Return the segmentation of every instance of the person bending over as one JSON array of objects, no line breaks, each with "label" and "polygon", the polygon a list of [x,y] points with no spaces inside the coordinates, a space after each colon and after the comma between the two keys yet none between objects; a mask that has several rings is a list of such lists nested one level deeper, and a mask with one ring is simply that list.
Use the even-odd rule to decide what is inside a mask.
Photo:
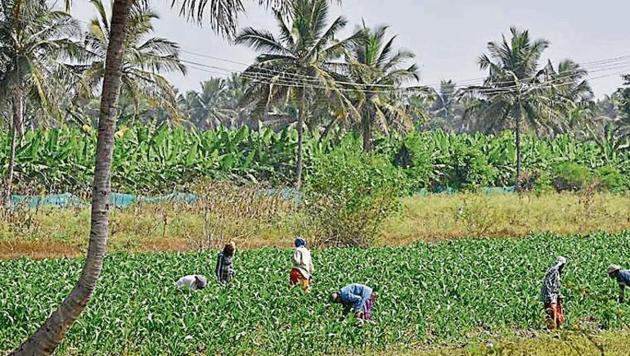
[{"label": "person bending over", "polygon": [[620,288],[619,303],[624,303],[625,287],[630,286],[630,270],[622,270],[620,266],[616,265],[611,265],[608,270],[608,274],[610,278],[616,279]]},{"label": "person bending over", "polygon": [[370,321],[372,318],[372,310],[377,297],[377,296],[373,289],[365,285],[355,283],[346,286],[332,294],[331,298],[334,303],[341,303],[344,307],[344,314],[347,315],[351,310],[360,321]]},{"label": "person bending over", "polygon": [[199,290],[206,288],[207,284],[207,278],[201,275],[188,275],[179,279],[176,283],[176,287],[179,289]]}]

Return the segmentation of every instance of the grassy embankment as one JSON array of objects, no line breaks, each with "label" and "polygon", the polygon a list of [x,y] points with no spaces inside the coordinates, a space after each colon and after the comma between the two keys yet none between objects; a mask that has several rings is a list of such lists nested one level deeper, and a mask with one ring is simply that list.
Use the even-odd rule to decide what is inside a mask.
[{"label": "grassy embankment", "polygon": [[[532,233],[547,232],[558,234],[582,234],[597,231],[619,232],[630,228],[630,195],[594,194],[552,194],[519,196],[514,194],[481,195],[476,194],[417,196],[404,199],[400,213],[386,222],[376,246],[404,245],[422,241],[428,242],[469,237],[521,237]],[[309,235],[301,229],[301,217],[290,204],[262,199],[238,203],[226,198],[218,202],[183,205],[166,204],[156,205],[136,205],[126,209],[112,211],[110,252],[129,251],[141,252],[154,251],[189,251],[207,247],[215,241],[235,240],[241,248],[276,247],[288,247],[295,234]],[[35,258],[82,255],[86,249],[89,224],[89,207],[67,209],[43,208],[38,210],[18,209],[8,220],[0,221],[0,258],[13,258],[27,256]]]}]

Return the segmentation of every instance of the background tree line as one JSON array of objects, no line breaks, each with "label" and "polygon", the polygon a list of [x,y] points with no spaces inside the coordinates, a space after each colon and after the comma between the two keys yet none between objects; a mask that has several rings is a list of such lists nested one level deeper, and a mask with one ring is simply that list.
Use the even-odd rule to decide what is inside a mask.
[{"label": "background tree line", "polygon": [[[269,127],[279,130],[287,126],[297,126],[301,103],[306,104],[304,122],[309,129],[330,132],[335,128],[358,132],[365,137],[364,145],[368,150],[372,135],[416,128],[423,130],[436,129],[461,133],[495,133],[514,127],[510,106],[515,101],[515,85],[538,85],[543,89],[529,92],[522,101],[526,115],[522,129],[544,137],[567,133],[584,140],[604,135],[607,130],[628,125],[630,76],[625,76],[626,85],[596,101],[586,78],[587,71],[571,60],[542,63],[543,52],[551,44],[543,39],[532,39],[528,32],[514,28],[500,41],[488,43],[488,52],[479,59],[480,68],[489,73],[482,86],[462,86],[451,80],[443,80],[437,89],[419,85],[420,74],[413,60],[414,54],[396,47],[395,36],[387,33],[387,26],[370,27],[363,22],[347,39],[339,40],[339,32],[348,26],[346,18],[328,19],[329,5],[326,1],[295,1],[290,13],[276,13],[278,36],[266,30],[246,28],[236,35],[235,44],[251,47],[260,53],[256,61],[243,72],[224,77],[211,77],[200,83],[200,89],[179,93],[163,75],[173,72],[187,73],[189,69],[177,43],[153,35],[153,23],[159,18],[148,6],[136,7],[132,14],[123,71],[123,86],[120,99],[119,123],[154,122],[205,130],[218,128]],[[4,92],[0,105],[4,128],[15,127],[19,138],[28,129],[95,124],[109,33],[108,1],[91,0],[96,15],[83,31],[80,22],[67,13],[43,2],[30,8],[28,14],[17,19],[3,7],[0,15],[3,22],[0,62],[0,83]]]}]

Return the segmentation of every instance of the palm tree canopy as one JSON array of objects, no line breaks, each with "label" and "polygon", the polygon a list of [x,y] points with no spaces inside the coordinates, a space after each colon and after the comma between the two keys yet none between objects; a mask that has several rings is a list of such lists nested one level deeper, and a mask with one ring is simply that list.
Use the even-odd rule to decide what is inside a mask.
[{"label": "palm tree canopy", "polygon": [[[125,44],[126,48],[123,60],[122,75],[122,85],[123,94],[133,100],[137,111],[142,101],[164,108],[175,119],[179,119],[179,112],[175,106],[176,96],[174,89],[162,73],[176,71],[184,74],[186,70],[179,57],[179,45],[164,38],[150,36],[153,31],[152,21],[159,17],[147,7],[138,6],[133,8],[129,18],[128,33]],[[105,72],[105,59],[109,43],[110,31],[109,25],[110,20],[102,0],[90,0],[99,16],[91,20],[85,39],[85,46],[90,54],[84,59],[90,63],[84,67],[81,82],[81,94],[88,97],[97,94]]]},{"label": "palm tree canopy", "polygon": [[546,67],[539,68],[539,63],[544,51],[549,45],[549,41],[542,39],[532,40],[527,30],[522,31],[513,27],[510,30],[511,36],[508,40],[504,35],[501,41],[488,43],[488,53],[481,56],[479,60],[480,68],[489,72],[482,86],[471,86],[461,91],[459,95],[467,100],[467,108],[465,116],[475,120],[474,127],[482,131],[493,132],[513,127],[516,117],[523,115],[525,128],[535,129],[540,132],[555,133],[566,127],[566,116],[576,105],[576,101],[590,101],[592,93],[588,84],[584,79],[587,73],[572,61],[562,61],[556,70],[549,62]]},{"label": "palm tree canopy", "polygon": [[51,98],[56,85],[61,86],[64,82],[63,77],[60,73],[69,70],[67,63],[81,54],[81,46],[72,39],[77,38],[80,32],[78,22],[65,12],[56,11],[43,0],[1,0],[0,5],[0,97],[7,98],[15,87],[19,85],[31,99],[37,100],[39,104],[47,108],[50,113],[60,116],[60,112],[57,105],[53,105]]},{"label": "palm tree canopy", "polygon": [[230,105],[234,103],[233,93],[230,87],[230,83],[227,79],[221,78],[212,78],[201,83],[201,91],[188,91],[179,98],[180,106],[197,128],[208,129],[215,129],[220,126],[228,127],[232,127],[232,121],[237,115],[237,110]]},{"label": "palm tree canopy", "polygon": [[322,98],[338,102],[342,105],[349,105],[349,100],[337,84],[337,80],[344,80],[343,73],[348,68],[340,60],[351,43],[361,36],[360,31],[343,40],[336,40],[337,35],[347,24],[345,17],[338,17],[328,24],[329,5],[326,0],[293,0],[286,16],[278,11],[274,12],[279,30],[277,37],[269,31],[255,29],[250,27],[242,30],[235,39],[236,44],[246,45],[262,53],[258,56],[255,63],[244,71],[243,76],[248,82],[248,87],[244,95],[243,101],[256,103],[255,113],[259,114],[267,112],[269,105],[285,102],[297,102],[306,97],[313,101]]},{"label": "palm tree canopy", "polygon": [[[206,19],[209,23],[212,30],[227,37],[231,37],[235,34],[239,15],[246,10],[242,0],[170,0],[172,8],[179,8],[180,15],[185,17],[200,24]],[[283,13],[287,13],[291,0],[251,0],[251,1],[267,7],[272,8]],[[135,5],[142,7],[147,7],[151,0],[136,0]],[[65,10],[69,11],[72,6],[73,0],[64,0]],[[334,0],[336,2],[340,4],[341,0]]]},{"label": "palm tree canopy", "polygon": [[[356,84],[354,96],[355,107],[364,114],[362,120],[369,120],[370,123],[364,122],[364,130],[370,130],[372,122],[377,123],[383,132],[388,132],[392,126],[401,129],[409,129],[412,125],[415,105],[409,105],[402,93],[397,91],[404,83],[419,81],[419,72],[416,63],[408,64],[409,61],[415,58],[414,54],[405,50],[394,50],[395,35],[387,39],[388,26],[381,26],[371,29],[364,22],[359,31],[364,35],[353,43],[346,57],[351,73],[350,77]],[[414,90],[421,88],[413,86]]]},{"label": "palm tree canopy", "polygon": [[550,42],[544,39],[531,40],[528,30],[520,30],[515,27],[511,27],[510,32],[511,36],[509,40],[503,34],[501,42],[489,42],[487,46],[489,54],[483,54],[479,59],[479,65],[482,70],[489,70],[489,75],[488,79],[495,79],[508,80],[516,78],[523,80],[531,80],[537,72],[538,65],[543,52],[549,47]]}]

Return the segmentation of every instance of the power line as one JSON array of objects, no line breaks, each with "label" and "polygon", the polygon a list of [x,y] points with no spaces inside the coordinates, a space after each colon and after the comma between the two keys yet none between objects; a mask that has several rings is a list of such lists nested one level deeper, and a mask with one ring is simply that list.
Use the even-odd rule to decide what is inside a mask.
[{"label": "power line", "polygon": [[[322,86],[321,78],[297,73],[292,73],[271,68],[262,68],[257,68],[261,73],[250,74],[240,73],[242,77],[262,83],[296,87],[307,87],[327,90],[331,90],[331,87]],[[537,85],[550,85],[554,82],[581,74],[583,69],[588,72],[585,76],[590,77],[590,73],[603,72],[619,69],[626,69],[630,63],[630,54],[615,57],[601,59],[577,64],[581,67],[572,71],[562,72],[552,80]],[[405,87],[389,84],[370,84],[336,81],[336,84],[346,85],[351,88],[336,87],[333,89],[343,91],[360,91],[366,93],[410,93],[424,90],[429,87],[436,91],[439,84],[428,84],[416,87]],[[180,48],[180,52],[196,56],[223,62],[245,66],[247,68],[251,67],[251,64],[221,57],[208,55]],[[510,91],[517,88],[513,81],[506,81],[502,82],[493,82],[492,85],[506,85],[505,87],[491,88],[480,88],[478,92],[493,92]],[[229,69],[183,59],[180,61],[193,65],[231,73],[242,71],[244,69]],[[469,86],[461,83],[468,83],[483,82],[486,78],[478,78],[455,81],[455,88],[463,88]],[[92,22],[78,19],[73,17],[73,20],[90,26]],[[620,73],[589,78],[593,80],[622,74]],[[537,76],[518,79],[522,81],[535,80]],[[212,74],[222,75],[218,71]],[[284,78],[279,79],[276,75],[280,75]],[[357,87],[367,88],[369,89],[357,89]]]},{"label": "power line", "polygon": [[[348,88],[343,88],[335,87],[333,88],[320,85],[307,84],[306,82],[296,82],[279,79],[275,77],[258,76],[242,72],[241,76],[246,79],[251,80],[257,83],[282,87],[318,89],[329,91],[334,90],[348,92],[381,93],[394,93],[409,94],[416,93],[423,88],[398,88],[390,90],[367,90]],[[479,88],[475,93],[489,93],[494,94],[504,92],[512,92],[517,88],[517,84],[512,86],[493,88]],[[568,76],[561,76],[544,82],[532,85],[530,88],[536,89],[549,88],[556,83],[564,80]],[[197,64],[193,64],[190,68],[213,74],[223,74],[206,68]],[[593,80],[619,75],[624,71],[616,73],[608,74],[589,78]],[[575,84],[571,82],[557,84],[556,87],[561,86],[565,86]],[[630,64],[624,68],[630,69]],[[211,68],[220,68],[212,66]],[[222,70],[229,71],[223,68]]]},{"label": "power line", "polygon": [[[321,78],[282,71],[275,70],[276,75],[265,72],[263,67],[260,72],[244,72],[240,74],[243,78],[266,84],[280,85],[292,87],[307,87],[311,88],[331,90],[333,88],[324,86]],[[337,90],[346,91],[358,91],[368,93],[383,93],[423,91],[425,87],[404,87],[388,85],[383,87],[388,89],[357,89],[355,83],[349,82],[339,81],[335,84],[343,84],[348,86],[348,88],[336,88]],[[599,60],[599,69],[591,71],[591,73],[602,72],[630,67],[630,62],[626,63],[614,63],[609,59]],[[539,84],[548,86],[556,82],[571,78],[578,74],[582,74],[584,70],[580,68],[574,70],[559,73],[551,79]],[[493,92],[510,91],[518,87],[513,81],[506,81],[507,86],[494,88],[479,88],[477,92]],[[233,70],[217,66],[209,65],[202,63],[190,61],[184,59],[183,62],[197,66],[233,73]],[[521,81],[533,80],[539,77],[535,76],[530,78],[522,78]],[[492,85],[500,85],[502,82],[493,82]],[[296,77],[307,78],[297,80]],[[605,60],[609,63],[604,67]],[[586,72],[586,76],[591,75]],[[277,76],[282,74],[282,78]]]},{"label": "power line", "polygon": [[[589,72],[595,71],[599,71],[599,69],[616,69],[615,64],[624,65],[630,62],[630,55],[626,55],[615,57],[602,59],[578,64],[581,67],[573,72],[578,74],[581,70],[585,70]],[[233,71],[243,71],[252,66],[250,64],[214,56],[207,55],[196,52],[185,50],[181,50],[181,52],[209,59],[246,66],[246,69],[230,70]],[[277,74],[291,76],[298,78],[303,78],[309,80],[313,80],[314,77],[297,73],[289,73],[270,68],[260,68],[259,66],[258,70],[264,71]],[[398,86],[387,84],[368,84],[346,83],[341,83],[357,86],[388,88],[393,88]],[[460,83],[472,83],[485,80],[485,76],[480,78],[470,79],[459,81],[454,80],[456,87],[468,86]],[[496,85],[513,83],[513,81],[507,81],[505,82],[495,82]],[[426,84],[425,86],[435,87],[441,83],[436,84]],[[534,79],[537,77],[532,77],[530,78],[523,78],[520,80]]]}]

